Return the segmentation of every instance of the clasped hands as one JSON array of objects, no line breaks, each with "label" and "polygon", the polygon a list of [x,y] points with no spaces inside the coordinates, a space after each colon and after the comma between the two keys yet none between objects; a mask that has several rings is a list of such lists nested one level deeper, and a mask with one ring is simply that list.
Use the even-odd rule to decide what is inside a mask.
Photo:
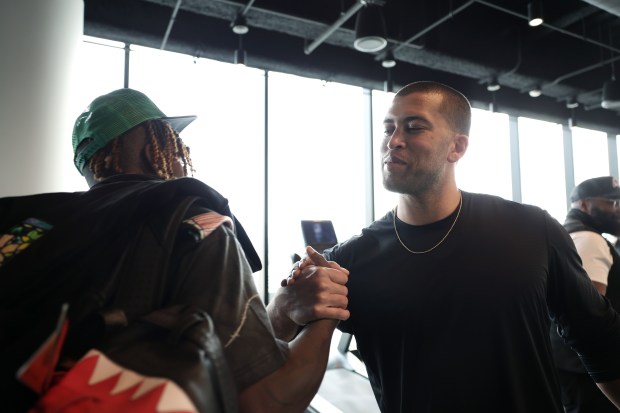
[{"label": "clasped hands", "polygon": [[306,256],[294,264],[289,276],[281,281],[282,288],[281,293],[287,296],[289,318],[299,325],[304,325],[316,320],[325,318],[343,320],[348,319],[350,315],[347,309],[348,303],[346,283],[350,272],[333,261],[328,261],[309,245],[306,249]]}]

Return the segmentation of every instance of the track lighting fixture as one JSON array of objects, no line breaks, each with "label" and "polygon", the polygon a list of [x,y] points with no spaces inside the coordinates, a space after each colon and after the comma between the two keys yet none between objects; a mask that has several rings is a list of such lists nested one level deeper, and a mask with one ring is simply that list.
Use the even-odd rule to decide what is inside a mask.
[{"label": "track lighting fixture", "polygon": [[574,109],[578,107],[580,105],[574,97],[571,98],[569,98],[566,103],[566,107],[569,109]]},{"label": "track lighting fixture", "polygon": [[614,79],[612,79],[604,83],[602,94],[601,106],[606,109],[620,109],[620,82]]},{"label": "track lighting fixture", "polygon": [[391,50],[388,50],[382,60],[381,63],[383,68],[390,68],[395,67],[397,63]]},{"label": "track lighting fixture", "polygon": [[535,98],[541,96],[542,92],[541,87],[537,85],[538,86],[536,86],[529,90],[529,92],[528,92],[530,96],[531,97]]},{"label": "track lighting fixture", "polygon": [[488,82],[486,87],[488,91],[493,92],[498,91],[501,87],[496,78],[493,78]]},{"label": "track lighting fixture", "polygon": [[542,4],[542,0],[534,0],[529,3],[527,7],[528,13],[528,24],[533,27],[539,26],[543,23]]},{"label": "track lighting fixture", "polygon": [[385,48],[387,44],[386,28],[381,7],[373,4],[368,4],[358,11],[356,18],[354,48],[359,51],[368,53],[377,52]]},{"label": "track lighting fixture", "polygon": [[248,33],[249,29],[248,25],[247,27],[247,22],[244,16],[240,14],[238,14],[235,19],[231,24],[232,31],[238,35],[242,35]]}]

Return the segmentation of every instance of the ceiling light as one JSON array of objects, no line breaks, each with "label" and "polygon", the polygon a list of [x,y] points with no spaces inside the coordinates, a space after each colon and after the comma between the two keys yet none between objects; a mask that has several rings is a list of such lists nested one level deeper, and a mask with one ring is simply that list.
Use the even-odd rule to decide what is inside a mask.
[{"label": "ceiling light", "polygon": [[355,28],[355,34],[354,48],[359,51],[364,52],[377,52],[386,47],[387,43],[386,28],[382,13],[382,9],[378,6],[374,5],[367,5],[359,10],[357,14]]},{"label": "ceiling light", "polygon": [[241,35],[248,33],[249,29],[245,17],[239,14],[231,24],[231,27],[234,33]]},{"label": "ceiling light", "polygon": [[395,67],[397,63],[391,50],[388,50],[383,58],[381,63],[383,68],[390,68]]},{"label": "ceiling light", "polygon": [[542,92],[541,87],[539,86],[535,86],[528,92],[531,97],[535,98],[541,96]]},{"label": "ceiling light", "polygon": [[541,0],[535,0],[528,3],[527,7],[528,13],[528,24],[533,27],[541,25],[543,23],[542,4]]},{"label": "ceiling light", "polygon": [[486,87],[488,91],[494,92],[499,90],[501,87],[497,80],[498,79],[493,78],[488,82]]},{"label": "ceiling light", "polygon": [[612,78],[612,80],[605,82],[603,88],[601,106],[606,109],[620,109],[620,82]]},{"label": "ceiling light", "polygon": [[579,102],[574,98],[569,98],[566,103],[566,107],[569,109],[574,109],[578,107],[579,106]]}]

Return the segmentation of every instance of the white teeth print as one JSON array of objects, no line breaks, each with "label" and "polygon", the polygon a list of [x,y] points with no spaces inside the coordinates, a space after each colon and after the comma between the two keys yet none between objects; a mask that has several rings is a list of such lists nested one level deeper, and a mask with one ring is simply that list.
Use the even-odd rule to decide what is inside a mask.
[{"label": "white teeth print", "polygon": [[91,350],[82,360],[91,357],[96,357],[97,361],[90,378],[88,384],[92,386],[111,378],[117,375],[117,380],[110,394],[114,395],[135,387],[134,392],[129,399],[136,400],[156,389],[163,387],[156,409],[157,413],[176,412],[199,413],[193,403],[185,393],[176,383],[164,378],[143,376],[131,370],[125,369],[112,361],[99,351],[95,350]]}]

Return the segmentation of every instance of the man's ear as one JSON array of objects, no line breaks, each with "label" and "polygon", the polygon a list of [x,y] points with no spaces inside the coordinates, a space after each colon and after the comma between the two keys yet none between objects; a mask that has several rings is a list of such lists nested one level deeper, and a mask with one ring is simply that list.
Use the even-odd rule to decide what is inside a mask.
[{"label": "man's ear", "polygon": [[580,199],[579,201],[578,199],[578,209],[588,214],[592,213],[591,212],[591,203],[584,199]]},{"label": "man's ear", "polygon": [[467,150],[469,136],[462,134],[457,134],[453,139],[451,149],[448,155],[448,161],[453,163],[456,162],[462,158]]}]

